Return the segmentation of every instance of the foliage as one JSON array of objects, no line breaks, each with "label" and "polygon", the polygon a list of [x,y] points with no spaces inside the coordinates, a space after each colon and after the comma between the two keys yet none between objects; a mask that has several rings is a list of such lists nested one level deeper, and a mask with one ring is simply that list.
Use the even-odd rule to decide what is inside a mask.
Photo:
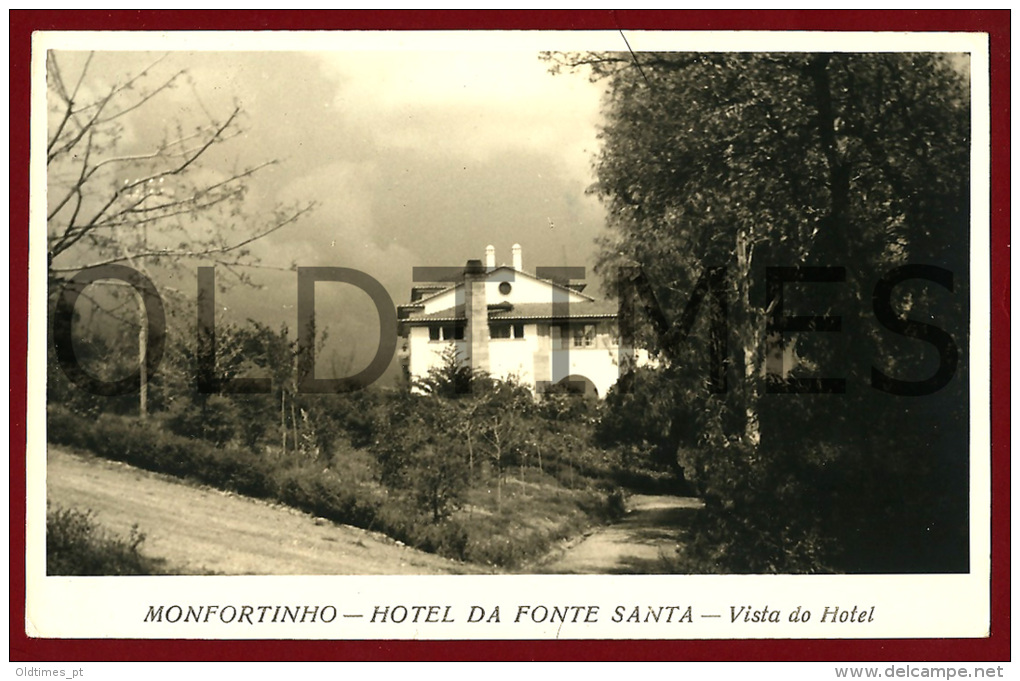
[{"label": "foliage", "polygon": [[108,575],[150,575],[163,573],[163,561],[149,558],[139,552],[145,537],[135,525],[128,537],[121,537],[102,528],[96,521],[92,512],[56,506],[48,508],[46,543],[47,575],[99,576]]},{"label": "foliage", "polygon": [[232,441],[238,434],[240,422],[240,415],[233,401],[219,395],[207,395],[193,402],[183,399],[175,401],[165,418],[166,425],[173,432],[182,436],[202,439],[216,446],[222,446]]},{"label": "foliage", "polygon": [[426,448],[354,450],[340,444],[326,461],[268,453],[260,456],[231,444],[218,447],[199,438],[183,437],[160,430],[160,424],[107,415],[90,422],[57,405],[48,409],[48,441],[83,448],[103,457],[256,497],[269,498],[326,519],[384,533],[411,546],[457,559],[510,567],[543,554],[555,542],[595,524],[615,518],[622,510],[622,497],[610,481],[614,464],[601,461],[595,452],[583,453],[583,439],[577,434],[563,439],[553,423],[546,429],[535,427],[536,439],[530,444],[544,450],[544,456],[531,456],[518,481],[503,481],[502,498],[496,501],[491,478],[476,470],[474,483],[468,485],[463,448],[458,449],[448,430],[421,431],[427,421],[416,421],[424,411],[426,418],[438,419],[441,405],[428,398],[392,394],[390,408],[380,412],[412,420],[419,428],[393,428],[391,441],[409,443],[412,435],[432,441]]},{"label": "foliage", "polygon": [[[176,339],[167,352],[166,366],[152,383],[153,406],[165,411],[165,423],[176,434],[198,437],[221,446],[234,440],[245,448],[260,452],[275,448],[282,452],[297,452],[312,459],[325,457],[336,444],[338,433],[335,421],[339,411],[327,398],[332,396],[299,394],[297,382],[297,364],[301,351],[286,324],[275,328],[249,319],[245,324],[227,323],[217,324],[214,374],[219,386],[196,385],[196,374],[200,367],[199,349],[205,341],[192,331]],[[243,382],[252,378],[269,380],[266,392],[245,392]],[[317,349],[321,349],[326,334],[317,334]]]},{"label": "foliage", "polygon": [[385,407],[385,396],[375,391],[362,390],[333,396],[325,396],[320,400],[321,408],[329,414],[334,432],[343,434],[354,448],[362,448],[370,446],[386,433],[380,432],[380,410]]},{"label": "foliage", "polygon": [[374,447],[381,464],[384,483],[406,492],[415,506],[431,516],[433,522],[443,521],[460,506],[467,483],[467,451],[460,441],[451,436],[454,421],[459,414],[444,399],[419,397],[408,394],[395,399],[392,403],[384,430],[387,434]]},{"label": "foliage", "polygon": [[431,368],[425,377],[414,378],[412,388],[427,395],[446,398],[466,397],[491,386],[491,379],[486,373],[474,369],[461,358],[456,348],[451,346],[442,352],[441,361]]},{"label": "foliage", "polygon": [[529,434],[528,423],[534,411],[534,401],[529,391],[514,380],[505,380],[496,382],[478,398],[477,408],[472,415],[472,422],[477,424],[483,448],[496,472],[498,496],[499,500],[503,478],[510,467],[522,463],[522,457],[526,456],[526,446]]},{"label": "foliage", "polygon": [[[54,346],[51,342],[47,347],[47,402],[55,404],[60,404],[77,413],[93,419],[103,412],[125,414],[138,412],[138,395],[100,396],[79,388],[66,375],[58,363]],[[76,357],[83,370],[101,380],[114,380],[130,374],[137,362],[137,354],[133,357],[121,351],[125,340],[116,334],[101,334],[86,324],[78,323],[76,318],[76,326],[82,331],[75,340]]]},{"label": "foliage", "polygon": [[594,421],[603,412],[601,403],[596,397],[584,395],[572,390],[566,385],[555,384],[541,393],[540,399],[537,405],[537,413],[544,419],[554,421]]},{"label": "foliage", "polygon": [[104,458],[125,462],[148,470],[191,479],[220,488],[258,497],[271,496],[274,486],[272,462],[251,452],[229,446],[220,447],[200,439],[180,436],[166,431],[161,424],[154,424],[108,414],[104,414],[91,423],[59,407],[50,406],[47,411],[47,437],[50,442],[84,448]]},{"label": "foliage", "polygon": [[[932,347],[882,329],[873,316],[872,292],[877,281],[894,267],[914,262],[937,265],[955,274],[952,293],[936,285],[904,284],[892,303],[900,316],[933,319],[962,346],[966,345],[969,205],[969,103],[963,58],[951,54],[599,54],[548,55],[555,67],[585,68],[607,88],[595,192],[607,206],[611,233],[601,242],[600,273],[615,284],[618,272],[641,274],[668,324],[644,323],[637,328],[640,342],[662,358],[660,374],[646,374],[650,389],[613,396],[599,432],[604,442],[652,446],[664,460],[676,453],[687,477],[706,499],[705,526],[694,557],[715,569],[770,572],[827,570],[958,570],[967,568],[967,476],[966,367],[939,393],[921,398],[889,395],[870,386],[871,367],[909,381],[932,374]],[[712,266],[727,268],[723,290],[710,290],[728,305],[727,390],[716,393],[707,380],[711,334],[706,301],[688,332],[679,324],[698,282]],[[845,268],[845,280],[837,284],[786,284],[782,311],[767,299],[766,268],[799,265]],[[765,332],[779,314],[840,316],[841,334]],[[795,378],[845,377],[846,392],[833,394],[780,394]],[[620,408],[642,426],[628,431]]]},{"label": "foliage", "polygon": [[506,471],[514,465],[522,465],[529,431],[526,418],[534,412],[534,399],[528,389],[513,380],[497,380],[464,364],[452,348],[444,354],[444,360],[413,386],[422,396],[410,393],[390,403],[383,430],[387,435],[376,446],[387,479],[413,492],[417,499],[431,509],[435,521],[445,518],[459,505],[464,490],[482,461],[486,462],[494,473],[497,492],[497,504],[501,503]]},{"label": "foliage", "polygon": [[673,371],[639,367],[627,380],[627,387],[616,386],[606,395],[606,403],[595,430],[596,441],[604,447],[632,444],[648,452],[654,462],[676,469],[678,465],[677,457],[681,444],[691,446],[696,438],[695,411],[682,409],[683,396]]},{"label": "foliage", "polygon": [[[413,547],[492,565],[511,566],[536,557],[559,540],[622,512],[622,496],[611,480],[622,471],[619,459],[592,447],[589,436],[598,405],[582,397],[549,395],[537,402],[531,392],[515,381],[496,381],[482,374],[468,376],[469,394],[439,389],[427,393],[363,391],[337,395],[306,395],[292,392],[295,347],[287,332],[250,323],[245,326],[225,325],[219,334],[225,349],[217,358],[217,372],[226,379],[269,374],[277,391],[272,395],[199,394],[179,376],[169,373],[154,392],[166,395],[167,409],[144,422],[100,412],[91,423],[53,402],[48,411],[48,440],[89,450],[101,456],[257,497],[270,498],[328,519],[382,532]],[[179,348],[182,366],[194,362],[194,348],[187,344]],[[315,439],[314,451],[296,446],[307,435]],[[443,384],[440,376],[431,376],[435,387]],[[271,422],[283,419],[280,432]]]}]

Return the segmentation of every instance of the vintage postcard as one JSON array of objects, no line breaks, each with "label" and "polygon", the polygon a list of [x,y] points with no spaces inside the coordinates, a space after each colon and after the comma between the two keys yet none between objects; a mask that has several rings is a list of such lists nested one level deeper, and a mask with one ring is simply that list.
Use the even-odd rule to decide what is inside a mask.
[{"label": "vintage postcard", "polygon": [[25,628],[28,636],[50,639],[980,639],[990,632],[989,49],[984,33],[660,32],[44,32],[33,37]]}]

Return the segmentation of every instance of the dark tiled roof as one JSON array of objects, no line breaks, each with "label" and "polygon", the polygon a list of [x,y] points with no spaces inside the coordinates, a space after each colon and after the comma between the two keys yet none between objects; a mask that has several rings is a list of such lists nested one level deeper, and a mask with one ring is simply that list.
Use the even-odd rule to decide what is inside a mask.
[{"label": "dark tiled roof", "polygon": [[528,303],[512,305],[508,309],[490,310],[490,319],[550,319],[564,317],[574,318],[595,317],[617,317],[618,307],[616,301],[594,301],[588,302],[564,304],[542,303]]},{"label": "dark tiled roof", "polygon": [[[513,305],[505,304],[489,305],[489,320],[551,320],[558,319],[615,318],[618,312],[617,303],[613,301],[586,302],[570,303],[569,306],[550,303],[528,303]],[[412,314],[403,322],[410,323],[420,323],[448,321],[465,321],[464,305],[460,305],[429,314]],[[567,314],[563,314],[559,307],[566,307]]]},{"label": "dark tiled roof", "polygon": [[413,313],[404,321],[411,322],[434,321],[466,321],[463,304],[451,308],[447,308],[430,314]]}]

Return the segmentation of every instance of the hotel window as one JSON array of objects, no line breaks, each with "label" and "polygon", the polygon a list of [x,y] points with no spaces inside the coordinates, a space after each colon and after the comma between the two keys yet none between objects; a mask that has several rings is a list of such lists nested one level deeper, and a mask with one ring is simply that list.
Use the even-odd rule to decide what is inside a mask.
[{"label": "hotel window", "polygon": [[524,324],[490,324],[490,339],[524,339]]},{"label": "hotel window", "polygon": [[442,327],[442,337],[444,341],[464,340],[465,334],[465,327],[462,325],[446,325]]},{"label": "hotel window", "polygon": [[571,328],[574,347],[593,347],[595,340],[595,325],[587,324],[585,325],[576,325]]},{"label": "hotel window", "polygon": [[506,324],[490,324],[489,328],[490,330],[490,339],[509,339],[512,335],[511,327]]}]

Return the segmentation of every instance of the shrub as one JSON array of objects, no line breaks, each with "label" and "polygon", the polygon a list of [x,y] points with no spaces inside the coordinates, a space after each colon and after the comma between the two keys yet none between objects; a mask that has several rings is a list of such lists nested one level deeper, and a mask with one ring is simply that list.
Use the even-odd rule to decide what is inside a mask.
[{"label": "shrub", "polygon": [[218,395],[199,396],[195,401],[180,398],[174,402],[165,418],[165,422],[171,431],[182,436],[201,439],[220,447],[228,443],[242,430],[239,410],[232,400]]},{"label": "shrub", "polygon": [[576,421],[586,419],[598,419],[601,411],[601,405],[598,399],[573,392],[568,385],[554,384],[542,392],[538,407],[538,413],[542,418],[554,421]]},{"label": "shrub", "polygon": [[645,367],[637,369],[623,377],[607,394],[594,435],[596,443],[603,447],[623,446],[646,452],[650,461],[660,467],[666,467],[682,480],[685,473],[676,460],[680,446],[696,444],[704,428],[699,421],[699,409],[690,404],[691,396],[679,388],[681,383],[675,370]]},{"label": "shrub", "polygon": [[370,529],[377,520],[380,501],[364,488],[344,481],[327,469],[323,470],[313,466],[303,466],[278,471],[275,477],[277,485],[276,498],[289,505],[333,521]]},{"label": "shrub", "polygon": [[614,489],[607,494],[606,507],[606,513],[612,518],[618,518],[623,516],[626,512],[626,496],[620,489]]},{"label": "shrub", "polygon": [[333,521],[382,532],[412,546],[454,557],[463,556],[463,541],[455,526],[437,523],[437,529],[428,529],[429,521],[411,504],[406,504],[399,498],[389,498],[373,487],[344,480],[330,469],[311,463],[296,464],[292,461],[270,462],[242,449],[215,447],[207,443],[156,430],[157,426],[105,415],[92,424],[59,408],[51,408],[49,438],[52,442],[86,448],[103,457],[126,462],[149,470],[192,479],[220,488],[257,497],[272,498],[296,508]]},{"label": "shrub", "polygon": [[[260,455],[230,444],[221,447],[163,430],[159,418],[145,421],[105,415],[91,422],[54,405],[48,409],[49,441],[87,449],[100,456],[256,497],[270,498],[329,520],[381,532],[408,545],[452,558],[512,567],[549,549],[551,543],[591,525],[616,517],[622,509],[622,495],[610,495],[613,459],[587,446],[580,426],[565,424],[553,427],[523,409],[516,417],[516,449],[506,448],[506,462],[519,459],[522,487],[526,484],[537,496],[506,493],[508,507],[494,516],[465,517],[459,510],[472,489],[467,481],[467,454],[460,435],[454,430],[470,400],[393,395],[383,424],[390,435],[368,451],[338,446],[328,460]],[[488,458],[486,430],[476,434],[476,456]],[[545,474],[533,467],[541,458],[524,449],[533,445],[543,450]],[[556,484],[556,477],[570,478],[571,492]],[[489,418],[500,408],[494,402],[483,403]],[[488,498],[488,506],[500,506],[497,493]],[[492,488],[514,489],[500,480]],[[504,474],[518,469],[504,467]],[[537,439],[529,445],[529,433]]]},{"label": "shrub", "polygon": [[97,524],[91,511],[84,512],[73,509],[56,507],[48,510],[46,543],[47,553],[47,575],[140,575],[163,574],[163,561],[146,557],[138,551],[146,536],[135,525],[127,538],[110,533]]},{"label": "shrub", "polygon": [[259,497],[269,496],[273,490],[272,473],[269,464],[251,452],[235,448],[219,448],[201,440],[195,440],[163,431],[157,422],[146,422],[107,415],[103,415],[91,423],[59,407],[49,407],[48,412],[48,440],[55,443],[84,448],[102,457],[127,463],[152,471],[195,480],[220,488]]}]

